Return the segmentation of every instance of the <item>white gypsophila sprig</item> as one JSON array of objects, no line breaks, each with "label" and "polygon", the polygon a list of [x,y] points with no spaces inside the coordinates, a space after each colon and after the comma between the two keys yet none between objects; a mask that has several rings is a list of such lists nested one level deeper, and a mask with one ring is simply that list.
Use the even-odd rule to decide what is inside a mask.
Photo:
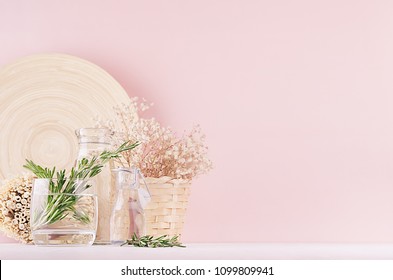
[{"label": "white gypsophila sprig", "polygon": [[205,144],[205,137],[199,126],[195,126],[190,132],[186,133],[181,137],[177,137],[173,130],[168,127],[163,127],[155,118],[145,119],[139,117],[139,113],[151,107],[144,100],[138,104],[138,98],[132,98],[130,104],[114,107],[115,119],[102,121],[97,122],[97,126],[109,128],[114,134],[113,143],[116,147],[121,143],[128,141],[134,142],[138,141],[142,144],[133,150],[123,154],[117,163],[122,166],[135,166],[141,169],[142,173],[147,177],[153,177],[158,178],[163,176],[167,176],[177,179],[191,180],[197,176],[206,173],[212,168],[212,164],[207,155],[208,148]]}]

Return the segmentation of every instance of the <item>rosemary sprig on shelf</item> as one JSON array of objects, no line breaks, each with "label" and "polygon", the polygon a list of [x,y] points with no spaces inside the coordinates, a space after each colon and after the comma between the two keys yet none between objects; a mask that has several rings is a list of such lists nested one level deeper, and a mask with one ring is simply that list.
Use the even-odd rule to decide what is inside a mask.
[{"label": "rosemary sprig on shelf", "polygon": [[150,235],[147,235],[139,237],[134,233],[131,239],[127,240],[120,246],[129,245],[137,247],[147,247],[151,248],[166,247],[186,247],[179,240],[180,236],[176,235],[177,236],[170,237],[167,235],[163,235],[158,237],[154,237]]},{"label": "rosemary sprig on shelf", "polygon": [[52,224],[65,218],[70,212],[75,219],[87,223],[90,221],[89,216],[77,210],[75,206],[78,200],[76,194],[82,193],[92,185],[87,184],[87,179],[97,176],[102,170],[104,166],[109,160],[119,158],[121,153],[132,149],[139,145],[138,142],[131,144],[125,141],[119,148],[114,151],[104,151],[97,157],[93,157],[90,159],[84,158],[77,162],[76,167],[72,168],[68,176],[66,176],[66,170],[60,170],[56,172],[56,167],[50,168],[42,167],[31,160],[26,160],[24,167],[34,173],[38,178],[49,179],[49,193],[46,206],[42,212],[36,214],[32,224],[38,226],[47,225]]}]

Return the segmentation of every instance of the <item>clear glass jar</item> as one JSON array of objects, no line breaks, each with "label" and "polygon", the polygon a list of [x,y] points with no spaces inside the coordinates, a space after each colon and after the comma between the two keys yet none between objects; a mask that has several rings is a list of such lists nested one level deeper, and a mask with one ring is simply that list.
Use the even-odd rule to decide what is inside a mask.
[{"label": "clear glass jar", "polygon": [[[91,179],[93,187],[91,189],[90,193],[97,195],[98,199],[98,224],[95,242],[95,244],[110,244],[110,218],[112,210],[114,198],[116,193],[116,189],[111,179],[111,161],[110,163],[105,164],[101,173]],[[111,149],[110,140],[111,134],[109,130],[104,128],[82,128],[75,131],[79,141],[79,150],[77,160],[78,161],[84,158],[90,159],[94,156],[98,157],[103,151]]]},{"label": "clear glass jar", "polygon": [[41,179],[34,179],[30,215],[30,223],[32,234],[32,238],[35,245],[46,246],[84,246],[91,245],[95,239],[97,226],[97,196],[84,193],[84,189],[89,186],[89,182],[82,180],[66,180],[65,185],[75,190],[71,193],[52,193],[53,187],[59,182],[55,179]]}]

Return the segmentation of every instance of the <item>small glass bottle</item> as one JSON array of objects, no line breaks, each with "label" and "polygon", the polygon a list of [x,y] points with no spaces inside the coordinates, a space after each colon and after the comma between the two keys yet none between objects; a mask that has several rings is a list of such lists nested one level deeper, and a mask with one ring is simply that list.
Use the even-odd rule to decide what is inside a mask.
[{"label": "small glass bottle", "polygon": [[[89,192],[98,196],[98,222],[95,244],[110,244],[110,218],[112,210],[113,202],[116,190],[114,184],[112,184],[111,175],[111,161],[103,166],[101,173],[91,179],[92,188]],[[111,149],[110,140],[111,134],[109,130],[105,128],[82,128],[75,131],[79,141],[79,150],[77,159],[78,163],[83,158],[91,159],[93,156],[98,157],[103,151]]]},{"label": "small glass bottle", "polygon": [[130,238],[130,232],[131,221],[130,210],[131,188],[133,184],[134,176],[133,172],[131,170],[124,168],[118,168],[112,170],[114,176],[117,193],[115,199],[110,221],[110,239],[112,244],[120,244]]},{"label": "small glass bottle", "polygon": [[141,176],[139,169],[135,168],[127,169],[129,168],[118,168],[112,170],[117,192],[115,201],[112,212],[110,223],[111,244],[120,244],[129,239],[134,233],[138,236],[145,235],[145,220],[144,209],[145,205],[143,201],[150,201],[150,194],[145,189],[140,187],[139,177]]}]

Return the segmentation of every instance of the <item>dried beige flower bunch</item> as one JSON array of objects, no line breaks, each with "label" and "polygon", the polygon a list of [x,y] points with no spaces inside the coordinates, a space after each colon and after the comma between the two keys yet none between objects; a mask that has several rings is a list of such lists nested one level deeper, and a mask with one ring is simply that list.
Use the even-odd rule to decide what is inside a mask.
[{"label": "dried beige flower bunch", "polygon": [[5,181],[0,190],[0,230],[4,232],[7,236],[25,243],[31,243],[32,241],[29,220],[30,222],[30,209],[31,195],[33,176],[31,175],[22,175],[10,180]]},{"label": "dried beige flower bunch", "polygon": [[116,116],[114,120],[100,121],[97,122],[98,126],[109,128],[114,134],[114,145],[118,146],[126,141],[139,142],[142,144],[131,151],[124,153],[118,162],[119,165],[127,167],[135,166],[139,168],[146,177],[158,178],[163,176],[167,176],[176,179],[191,180],[197,176],[207,172],[211,169],[212,165],[206,154],[208,149],[205,143],[205,136],[203,135],[199,126],[195,126],[192,130],[181,137],[177,137],[175,133],[168,127],[163,127],[155,118],[145,119],[139,117],[139,113],[146,110],[150,107],[145,100],[138,102],[138,98],[136,97],[131,99],[130,104],[118,106],[114,108]]}]

